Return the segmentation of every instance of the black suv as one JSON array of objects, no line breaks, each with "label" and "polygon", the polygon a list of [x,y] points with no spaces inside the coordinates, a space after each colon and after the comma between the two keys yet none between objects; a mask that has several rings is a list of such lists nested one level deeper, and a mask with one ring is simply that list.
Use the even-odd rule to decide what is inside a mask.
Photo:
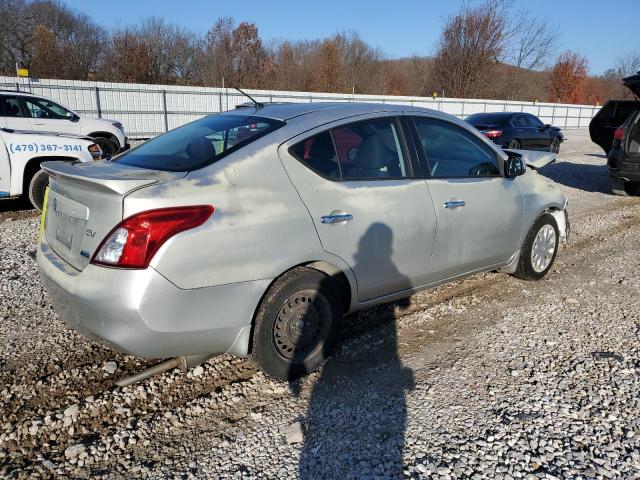
[{"label": "black suv", "polygon": [[633,100],[609,100],[594,117],[590,123],[589,130],[592,141],[602,147],[607,155],[609,171],[613,193],[619,195],[640,195],[640,71],[636,74],[622,79],[624,85],[632,91],[637,98]]}]

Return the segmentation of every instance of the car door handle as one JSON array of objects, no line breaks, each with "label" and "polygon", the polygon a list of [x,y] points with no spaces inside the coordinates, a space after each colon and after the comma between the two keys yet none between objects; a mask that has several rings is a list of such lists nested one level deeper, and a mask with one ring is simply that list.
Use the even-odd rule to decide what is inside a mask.
[{"label": "car door handle", "polygon": [[350,221],[353,219],[353,215],[347,213],[343,214],[336,214],[326,215],[321,217],[321,222],[324,224],[332,224]]},{"label": "car door handle", "polygon": [[445,202],[443,206],[446,208],[451,209],[456,208],[463,207],[466,205],[465,201],[447,201],[449,202]]}]

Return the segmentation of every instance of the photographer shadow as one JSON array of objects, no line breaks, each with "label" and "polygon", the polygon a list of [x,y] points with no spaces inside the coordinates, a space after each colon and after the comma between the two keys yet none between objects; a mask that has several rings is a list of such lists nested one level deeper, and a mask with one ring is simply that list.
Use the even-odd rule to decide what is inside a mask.
[{"label": "photographer shadow", "polygon": [[[404,442],[407,419],[406,392],[414,388],[414,372],[403,365],[399,357],[395,309],[408,307],[408,298],[401,301],[372,308],[347,317],[345,324],[354,323],[353,329],[348,326],[343,329],[339,356],[329,360],[322,370],[318,379],[313,385],[304,422],[306,426],[298,471],[300,479],[338,478],[343,479],[368,478],[403,478],[403,464]],[[372,262],[383,271],[400,274],[392,261],[393,245],[393,234],[389,226],[375,222],[360,239],[355,259],[357,264],[365,261],[369,268]],[[299,383],[293,382],[291,386],[294,394],[299,393]],[[408,289],[412,286],[407,278],[400,290]],[[350,329],[362,334],[349,336]],[[370,324],[363,330],[361,322]]]}]

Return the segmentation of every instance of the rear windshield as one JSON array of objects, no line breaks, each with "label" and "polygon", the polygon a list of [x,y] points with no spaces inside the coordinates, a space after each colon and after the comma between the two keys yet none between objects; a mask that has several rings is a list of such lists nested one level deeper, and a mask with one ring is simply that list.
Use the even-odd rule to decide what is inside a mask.
[{"label": "rear windshield", "polygon": [[474,114],[469,116],[464,120],[475,126],[477,125],[496,126],[501,125],[512,117],[514,115],[511,113],[484,113]]},{"label": "rear windshield", "polygon": [[212,115],[175,129],[148,141],[136,148],[126,152],[114,159],[115,162],[136,167],[164,171],[190,171],[202,168],[210,164],[284,125],[281,121],[256,116],[240,115]]}]

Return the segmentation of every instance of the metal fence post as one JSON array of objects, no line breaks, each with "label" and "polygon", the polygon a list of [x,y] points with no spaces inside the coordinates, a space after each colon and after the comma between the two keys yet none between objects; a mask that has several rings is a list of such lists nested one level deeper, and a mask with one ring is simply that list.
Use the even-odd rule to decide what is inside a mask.
[{"label": "metal fence post", "polygon": [[99,91],[99,87],[96,86],[94,89],[95,94],[96,110],[96,111],[98,118],[102,118],[102,114],[100,98]]},{"label": "metal fence post", "polygon": [[219,112],[221,112],[223,111],[222,106],[222,92],[218,92],[218,102]]},{"label": "metal fence post", "polygon": [[162,89],[162,101],[164,120],[164,130],[166,133],[169,129],[168,128],[168,116],[167,107],[166,94],[166,90]]},{"label": "metal fence post", "polygon": [[15,87],[16,91],[20,91],[20,86],[19,82],[16,81],[15,83]]}]

